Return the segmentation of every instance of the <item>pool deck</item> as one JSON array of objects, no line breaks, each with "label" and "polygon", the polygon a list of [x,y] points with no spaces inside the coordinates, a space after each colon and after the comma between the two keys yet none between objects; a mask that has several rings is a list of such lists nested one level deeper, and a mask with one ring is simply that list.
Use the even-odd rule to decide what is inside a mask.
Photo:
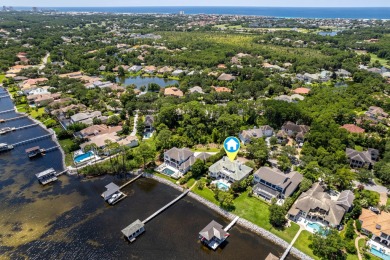
[{"label": "pool deck", "polygon": [[382,256],[377,256],[383,259],[389,260],[390,258],[390,248],[383,246],[383,245],[376,242],[372,240],[369,240],[367,243],[367,245],[371,248],[373,248],[379,251],[380,250],[382,250]]},{"label": "pool deck", "polygon": [[314,229],[307,225],[310,223],[313,223],[318,225],[324,228],[328,228],[325,225],[319,222],[318,222],[311,220],[306,219],[302,217],[301,216],[297,222],[297,224],[298,224],[302,227],[309,232],[314,234],[314,233],[318,231]]}]

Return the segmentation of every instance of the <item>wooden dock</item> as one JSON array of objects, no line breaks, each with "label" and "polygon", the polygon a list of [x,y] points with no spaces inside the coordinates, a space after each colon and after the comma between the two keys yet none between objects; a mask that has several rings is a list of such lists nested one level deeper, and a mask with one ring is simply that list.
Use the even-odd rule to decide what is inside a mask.
[{"label": "wooden dock", "polygon": [[9,113],[7,112],[12,112],[16,111],[13,109],[8,110],[0,111],[0,114]]},{"label": "wooden dock", "polygon": [[298,231],[293,239],[281,257],[280,260],[284,260],[286,258],[290,251],[293,245],[297,239],[304,228],[300,227],[299,231]]},{"label": "wooden dock", "polygon": [[224,231],[227,231],[231,229],[234,224],[238,221],[239,217],[237,215],[230,224],[224,228]]},{"label": "wooden dock", "polygon": [[160,209],[144,220],[141,222],[145,224],[158,215],[168,208],[174,204],[189,193],[190,190],[189,189],[183,192],[183,193],[173,200]]},{"label": "wooden dock", "polygon": [[38,123],[36,123],[28,125],[15,128],[15,130],[20,130],[32,127],[39,125]]},{"label": "wooden dock", "polygon": [[56,181],[58,179],[57,176],[58,176],[56,172],[53,168],[50,168],[42,172],[35,174],[37,178],[42,185],[45,185],[52,182]]},{"label": "wooden dock", "polygon": [[24,115],[20,116],[8,119],[2,119],[2,121],[3,123],[11,121],[16,120],[27,117],[27,115]]},{"label": "wooden dock", "polygon": [[52,133],[38,137],[26,140],[13,144],[14,147],[17,146],[25,144],[36,141],[44,139],[52,136],[54,134]]},{"label": "wooden dock", "polygon": [[0,95],[0,100],[2,98],[11,97],[8,95],[2,95],[1,97]]},{"label": "wooden dock", "polygon": [[139,174],[139,175],[135,177],[118,188],[121,189],[122,189],[128,185],[135,181],[141,177],[142,177],[142,174]]}]

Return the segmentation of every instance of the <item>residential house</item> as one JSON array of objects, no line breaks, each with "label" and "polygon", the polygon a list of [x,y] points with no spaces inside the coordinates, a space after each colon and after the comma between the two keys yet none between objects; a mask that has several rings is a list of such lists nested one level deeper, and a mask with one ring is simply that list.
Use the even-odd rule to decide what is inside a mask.
[{"label": "residential house", "polygon": [[166,96],[183,97],[183,95],[184,95],[182,91],[176,87],[172,87],[168,88],[165,88],[164,91],[164,95]]},{"label": "residential house", "polygon": [[365,113],[366,118],[372,121],[376,122],[384,120],[388,118],[389,114],[385,112],[384,111],[382,108],[375,106],[370,106],[369,109]]},{"label": "residential house", "polygon": [[213,88],[216,92],[220,93],[222,92],[226,92],[231,93],[232,91],[231,89],[224,87],[219,87],[211,86],[211,88]]},{"label": "residential house", "polygon": [[27,97],[28,103],[34,105],[38,107],[45,106],[54,101],[60,98],[61,94],[57,93],[53,93],[55,94],[42,94],[30,95]]},{"label": "residential house", "polygon": [[379,159],[379,150],[370,148],[366,151],[360,152],[353,149],[347,148],[346,149],[346,155],[347,157],[351,167],[356,168],[360,168],[364,167],[371,168],[375,162]]},{"label": "residential house", "polygon": [[23,91],[37,87],[37,85],[44,82],[48,80],[47,78],[37,78],[35,79],[30,79],[23,81],[20,85],[20,86]]},{"label": "residential house", "polygon": [[297,221],[301,218],[314,221],[318,221],[331,227],[335,227],[339,226],[344,216],[351,208],[354,198],[353,192],[349,190],[342,191],[337,199],[333,199],[325,190],[325,189],[321,184],[317,182],[307,191],[301,194],[292,206],[288,212],[288,216],[292,221]]},{"label": "residential house", "polygon": [[128,70],[130,72],[137,72],[141,70],[142,70],[142,66],[136,65],[131,66]]},{"label": "residential house", "polygon": [[189,171],[191,167],[196,160],[192,151],[186,148],[178,148],[174,147],[164,153],[164,162],[165,164],[174,168],[184,174]]},{"label": "residential house", "polygon": [[244,130],[240,132],[239,137],[243,144],[247,144],[250,143],[251,140],[254,139],[265,137],[269,137],[273,135],[273,128],[268,125],[263,125],[265,126],[261,126],[258,128],[251,129],[247,130]]},{"label": "residential house", "polygon": [[297,88],[292,91],[293,93],[301,95],[309,94],[310,90],[309,88],[299,87],[301,88]]},{"label": "residential house", "polygon": [[370,237],[372,241],[378,242],[385,246],[390,247],[390,213],[382,211],[379,215],[370,210],[363,208],[362,213],[359,218],[359,222],[361,223],[361,232],[365,234]]},{"label": "residential house", "polygon": [[236,77],[230,74],[222,73],[218,78],[218,80],[223,81],[232,81],[236,79]]},{"label": "residential house", "polygon": [[227,69],[226,65],[224,64],[218,64],[217,67],[219,69]]},{"label": "residential house", "polygon": [[184,71],[179,69],[176,69],[178,70],[174,70],[172,73],[172,76],[176,76],[176,77],[182,74],[183,72],[184,74]]},{"label": "residential house", "polygon": [[204,93],[203,89],[199,86],[195,86],[189,89],[189,93],[192,93],[190,94],[195,93],[204,94]]},{"label": "residential house", "polygon": [[86,128],[78,132],[76,135],[77,136],[81,138],[88,138],[92,136],[95,136],[108,133],[116,133],[122,130],[122,126],[115,126],[111,127],[104,124],[100,124],[102,125],[93,125]]},{"label": "residential house", "polygon": [[274,98],[274,100],[284,101],[290,103],[297,103],[297,101],[301,101],[305,99],[305,97],[299,94],[294,94],[290,96],[286,95],[280,95]]},{"label": "residential house", "polygon": [[150,133],[154,131],[154,126],[153,128],[154,120],[154,116],[150,115],[146,115],[145,118],[145,123],[144,121],[145,126],[144,131],[146,133]]},{"label": "residential house", "polygon": [[161,68],[157,71],[159,74],[169,73],[173,71],[173,69],[171,67],[165,66]]},{"label": "residential house", "polygon": [[343,128],[347,130],[348,132],[353,133],[358,133],[356,134],[364,133],[365,131],[364,129],[360,127],[353,124],[344,124],[344,125],[340,127]]},{"label": "residential house", "polygon": [[232,183],[241,181],[247,177],[252,173],[253,169],[243,164],[237,160],[236,161],[232,161],[225,156],[224,157],[209,167],[209,176],[213,178],[222,179]]},{"label": "residential house", "polygon": [[279,130],[277,134],[276,135],[277,139],[277,143],[281,144],[282,143],[287,143],[288,139],[288,135],[282,130]]},{"label": "residential house", "polygon": [[343,69],[339,69],[335,72],[336,74],[339,78],[348,78],[352,76],[352,74],[348,71]]},{"label": "residential house", "polygon": [[295,137],[296,141],[299,143],[303,143],[304,141],[304,137],[306,134],[310,129],[310,127],[305,125],[298,125],[292,122],[288,121],[289,122],[284,123],[282,127],[282,129],[287,135],[291,137]]},{"label": "residential house", "polygon": [[87,145],[94,144],[100,149],[104,149],[106,145],[107,140],[113,142],[111,143],[116,143],[122,146],[134,147],[138,146],[138,138],[135,136],[128,136],[124,137],[118,136],[117,132],[111,132],[109,133],[101,134],[94,136],[90,136],[87,138],[91,141],[89,141],[80,145],[80,146],[83,150]]},{"label": "residential house", "polygon": [[101,112],[99,111],[94,111],[92,112],[81,112],[71,116],[71,122],[72,124],[77,123],[84,123],[90,120],[91,121],[90,124],[92,124],[92,119],[94,118],[98,118],[102,116]]},{"label": "residential house", "polygon": [[45,87],[34,88],[36,89],[31,89],[24,91],[25,94],[30,95],[39,95],[48,94],[52,93],[48,91],[50,87],[48,86],[43,86]]},{"label": "residential house", "polygon": [[300,173],[293,171],[287,174],[282,172],[276,168],[264,167],[260,167],[254,174],[253,182],[256,184],[253,189],[253,193],[263,198],[268,201],[274,198],[279,199],[284,199],[292,195],[293,192],[297,189],[303,178],[303,177]]},{"label": "residential house", "polygon": [[156,67],[154,66],[147,66],[143,69],[145,73],[151,74],[155,73],[156,69]]}]

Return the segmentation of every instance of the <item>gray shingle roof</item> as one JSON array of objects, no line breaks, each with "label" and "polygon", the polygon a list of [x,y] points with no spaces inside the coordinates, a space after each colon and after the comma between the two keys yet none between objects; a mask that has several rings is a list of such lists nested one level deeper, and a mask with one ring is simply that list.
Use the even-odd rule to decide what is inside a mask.
[{"label": "gray shingle roof", "polygon": [[190,150],[186,148],[178,148],[174,147],[169,150],[165,152],[165,156],[166,155],[173,159],[177,161],[184,161],[188,159],[190,157],[194,155],[194,153]]},{"label": "gray shingle roof", "polygon": [[128,226],[126,228],[122,229],[122,233],[127,237],[131,236],[132,235],[138,230],[144,227],[144,224],[138,219],[132,223]]},{"label": "gray shingle roof", "polygon": [[227,157],[223,157],[223,158],[215,163],[209,167],[209,171],[215,173],[222,172],[237,181],[238,181],[244,178],[251,173],[253,169],[252,168],[240,163],[239,161],[230,161]]},{"label": "gray shingle roof", "polygon": [[223,230],[222,225],[213,220],[206,226],[206,227],[199,232],[199,235],[203,237],[208,240],[210,240],[214,237],[221,239],[225,237],[227,233],[227,232]]}]

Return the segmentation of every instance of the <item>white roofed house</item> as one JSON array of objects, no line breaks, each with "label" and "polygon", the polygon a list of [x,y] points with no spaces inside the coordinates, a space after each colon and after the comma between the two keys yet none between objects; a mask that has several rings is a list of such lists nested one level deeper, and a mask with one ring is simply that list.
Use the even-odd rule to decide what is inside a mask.
[{"label": "white roofed house", "polygon": [[253,170],[252,168],[247,166],[236,160],[237,161],[232,161],[227,158],[228,157],[224,157],[209,167],[209,174],[212,178],[221,179],[225,180],[232,183],[243,180],[251,174]]}]

